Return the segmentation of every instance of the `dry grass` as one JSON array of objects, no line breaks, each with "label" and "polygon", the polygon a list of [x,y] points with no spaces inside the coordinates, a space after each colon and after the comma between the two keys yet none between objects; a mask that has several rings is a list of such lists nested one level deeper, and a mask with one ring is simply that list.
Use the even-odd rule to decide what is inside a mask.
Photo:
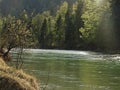
[{"label": "dry grass", "polygon": [[38,85],[38,83],[37,83],[35,78],[25,73],[21,70],[17,70],[11,67],[9,67],[0,57],[0,90],[39,90]]}]

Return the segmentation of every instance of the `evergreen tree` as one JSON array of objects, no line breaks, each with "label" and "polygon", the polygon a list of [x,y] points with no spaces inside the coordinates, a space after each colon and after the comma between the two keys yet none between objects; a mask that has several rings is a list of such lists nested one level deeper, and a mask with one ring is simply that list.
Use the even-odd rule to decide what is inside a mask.
[{"label": "evergreen tree", "polygon": [[40,44],[40,48],[45,48],[46,46],[46,38],[47,26],[47,20],[45,18],[44,20],[41,27],[39,40]]},{"label": "evergreen tree", "polygon": [[70,13],[70,9],[69,7],[65,16],[65,49],[74,49],[74,38],[73,37],[74,31],[72,19]]},{"label": "evergreen tree", "polygon": [[78,30],[83,27],[84,27],[84,23],[82,18],[83,10],[83,2],[84,1],[80,0],[74,4],[73,9],[75,5],[76,9],[72,11],[74,12],[73,17],[74,22],[73,20],[74,24],[74,35],[73,33],[74,39],[74,45],[76,46],[74,46],[77,50],[81,45],[80,44],[84,43],[82,41],[82,37],[81,39],[82,33]]},{"label": "evergreen tree", "polygon": [[[99,27],[104,14],[106,14],[105,12],[107,11],[109,7],[109,3],[105,0],[101,2],[102,3],[98,5],[96,1],[97,0],[85,0],[84,2],[84,6],[83,11],[84,9],[82,16],[82,18],[84,22],[84,27],[80,29],[81,33],[82,33],[82,37],[85,43],[84,43],[86,48],[92,49],[96,49],[97,47],[96,48],[96,43],[98,42],[97,38],[98,36],[97,37],[98,29],[101,27]],[[101,37],[102,35],[101,33],[101,35],[99,34]]]},{"label": "evergreen tree", "polygon": [[112,16],[113,22],[113,23],[115,35],[117,40],[117,44],[116,49],[120,49],[120,0],[111,0]]},{"label": "evergreen tree", "polygon": [[56,47],[59,48],[63,48],[64,38],[64,30],[63,23],[61,15],[60,14],[56,21],[55,27],[56,33]]},{"label": "evergreen tree", "polygon": [[52,17],[49,17],[47,21],[47,30],[46,34],[47,32],[46,37],[46,48],[53,48],[54,47],[53,43],[54,37],[54,30],[53,32],[54,28],[54,23],[53,25],[54,19],[53,21]]},{"label": "evergreen tree", "polygon": [[63,2],[60,7],[57,11],[55,20],[56,22],[55,26],[55,30],[56,36],[55,34],[56,38],[55,36],[56,47],[61,49],[65,48],[65,42],[64,44],[65,40],[65,37],[66,25],[65,17],[68,9],[68,3],[67,2]]}]

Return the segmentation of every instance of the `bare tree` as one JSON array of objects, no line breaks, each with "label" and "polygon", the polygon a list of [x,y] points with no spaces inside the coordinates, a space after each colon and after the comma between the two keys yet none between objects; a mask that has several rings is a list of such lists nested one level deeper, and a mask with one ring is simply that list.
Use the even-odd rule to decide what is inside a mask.
[{"label": "bare tree", "polygon": [[0,54],[2,58],[6,61],[10,61],[11,59],[9,52],[12,50],[10,49],[17,48],[18,48],[16,63],[16,68],[20,68],[21,67],[23,63],[22,59],[23,49],[26,47],[24,46],[28,46],[30,41],[31,41],[32,34],[31,34],[30,30],[31,28],[29,24],[28,26],[28,22],[25,20],[18,19],[15,17],[8,16],[8,17],[3,19],[2,26],[2,28],[0,32]]}]

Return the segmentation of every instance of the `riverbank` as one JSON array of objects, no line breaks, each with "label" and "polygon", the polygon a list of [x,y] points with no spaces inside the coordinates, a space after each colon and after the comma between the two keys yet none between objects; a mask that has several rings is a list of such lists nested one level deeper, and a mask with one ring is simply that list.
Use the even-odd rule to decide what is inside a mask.
[{"label": "riverbank", "polygon": [[0,90],[39,90],[38,85],[36,78],[35,78],[32,76],[23,72],[23,70],[17,70],[14,68],[8,66],[2,59],[1,57],[0,59]]}]

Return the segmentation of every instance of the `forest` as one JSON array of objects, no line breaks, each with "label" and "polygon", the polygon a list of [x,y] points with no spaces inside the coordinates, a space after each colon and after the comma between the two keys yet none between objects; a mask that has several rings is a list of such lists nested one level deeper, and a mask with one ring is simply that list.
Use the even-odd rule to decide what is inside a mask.
[{"label": "forest", "polygon": [[20,12],[21,14],[23,10],[25,10],[30,13],[33,12],[37,14],[38,13],[42,13],[43,11],[50,10],[52,13],[56,11],[60,4],[64,2],[65,1],[66,1],[70,4],[72,5],[76,0],[33,0],[35,1],[31,0],[10,0],[12,1],[6,0],[0,0],[0,11],[1,15],[7,15],[9,14],[19,16]]},{"label": "forest", "polygon": [[21,47],[28,48],[51,49],[56,49],[77,50],[82,50],[105,51],[120,51],[120,8],[120,1],[118,0],[28,0],[10,0],[12,1],[6,0],[0,0],[0,50],[3,54],[3,48],[7,48],[8,51],[4,54],[6,54],[13,48],[17,48]]}]

